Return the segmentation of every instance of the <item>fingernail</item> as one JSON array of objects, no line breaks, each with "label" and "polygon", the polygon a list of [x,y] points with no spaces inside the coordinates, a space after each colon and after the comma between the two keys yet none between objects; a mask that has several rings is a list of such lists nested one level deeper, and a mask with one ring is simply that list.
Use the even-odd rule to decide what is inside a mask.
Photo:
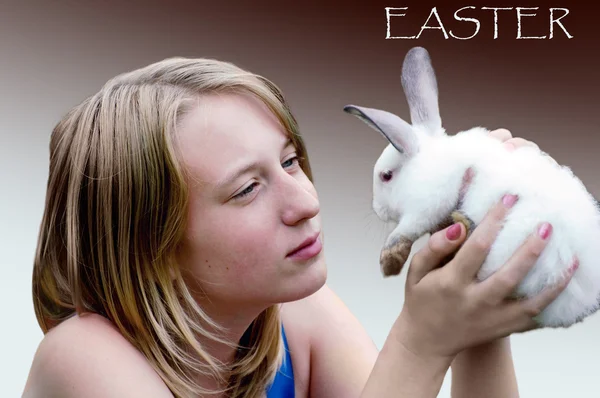
[{"label": "fingernail", "polygon": [[460,222],[453,224],[450,228],[447,229],[446,235],[448,239],[452,241],[458,239],[461,233],[461,227]]},{"label": "fingernail", "polygon": [[538,232],[539,236],[543,239],[547,239],[550,234],[552,230],[552,226],[549,223],[545,222],[539,227]]},{"label": "fingernail", "polygon": [[508,194],[503,197],[503,203],[507,208],[511,208],[517,200],[517,195]]},{"label": "fingernail", "polygon": [[507,142],[503,144],[508,151],[512,151],[516,149],[516,147],[513,143]]},{"label": "fingernail", "polygon": [[579,268],[579,262],[578,258],[575,258],[573,264],[569,267],[568,271],[571,275],[572,274]]}]

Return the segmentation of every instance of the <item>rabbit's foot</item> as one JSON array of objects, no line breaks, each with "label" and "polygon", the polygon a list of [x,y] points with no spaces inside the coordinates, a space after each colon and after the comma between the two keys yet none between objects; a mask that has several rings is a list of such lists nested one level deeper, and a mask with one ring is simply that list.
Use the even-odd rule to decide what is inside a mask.
[{"label": "rabbit's foot", "polygon": [[397,243],[382,250],[380,257],[380,264],[382,273],[384,277],[396,275],[400,273],[410,254],[413,242],[412,240],[402,236]]},{"label": "rabbit's foot", "polygon": [[475,225],[473,221],[461,211],[460,210],[456,210],[452,212],[451,216],[453,223],[460,222],[465,226],[466,230],[466,235],[468,238],[472,232],[475,228]]}]

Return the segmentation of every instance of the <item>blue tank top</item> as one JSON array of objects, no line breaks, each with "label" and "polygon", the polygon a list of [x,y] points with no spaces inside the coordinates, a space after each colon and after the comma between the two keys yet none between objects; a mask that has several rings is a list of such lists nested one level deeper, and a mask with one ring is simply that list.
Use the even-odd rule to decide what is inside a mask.
[{"label": "blue tank top", "polygon": [[273,383],[267,388],[267,398],[295,398],[294,376],[290,353],[287,340],[284,330],[282,326],[282,334],[285,354],[283,362],[274,379]]}]

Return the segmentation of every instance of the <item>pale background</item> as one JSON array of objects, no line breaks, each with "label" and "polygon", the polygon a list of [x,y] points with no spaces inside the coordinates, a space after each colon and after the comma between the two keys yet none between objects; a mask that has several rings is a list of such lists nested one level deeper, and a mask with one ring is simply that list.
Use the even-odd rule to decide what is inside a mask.
[{"label": "pale background", "polygon": [[[451,132],[477,124],[492,128],[508,127],[517,135],[534,140],[560,162],[569,164],[595,194],[600,193],[597,118],[598,58],[587,52],[597,38],[583,19],[593,11],[572,5],[573,20],[564,19],[575,39],[568,41],[561,35],[554,41],[514,41],[514,21],[503,17],[500,28],[501,40],[493,41],[489,14],[477,39],[468,42],[442,41],[434,32],[419,41],[385,41],[385,4],[356,5],[351,2],[324,2],[288,7],[262,1],[234,4],[227,2],[125,2],[93,1],[84,6],[77,1],[3,1],[0,10],[0,178],[0,249],[4,271],[0,283],[0,307],[3,316],[0,331],[0,397],[20,396],[34,352],[42,336],[34,316],[30,291],[32,263],[44,202],[48,160],[48,141],[52,127],[67,110],[98,89],[102,83],[114,75],[173,55],[223,58],[271,78],[284,90],[297,116],[309,150],[322,207],[327,243],[325,250],[329,266],[329,285],[341,296],[380,348],[402,305],[404,276],[383,280],[378,269],[378,251],[390,227],[378,221],[370,208],[371,167],[386,143],[379,135],[341,111],[347,102],[383,108],[408,117],[398,78],[403,56],[412,45],[425,45],[430,49],[440,84],[441,107],[446,126]],[[567,331],[547,330],[512,337],[515,364],[523,397],[600,397],[596,366],[600,357],[600,316],[594,316]],[[434,3],[407,1],[401,5],[422,14],[411,23],[421,25]],[[397,23],[397,35],[418,33]],[[544,34],[544,18],[536,32],[531,24],[529,34]],[[449,397],[448,377],[439,397]],[[446,6],[450,18],[456,7]]]}]

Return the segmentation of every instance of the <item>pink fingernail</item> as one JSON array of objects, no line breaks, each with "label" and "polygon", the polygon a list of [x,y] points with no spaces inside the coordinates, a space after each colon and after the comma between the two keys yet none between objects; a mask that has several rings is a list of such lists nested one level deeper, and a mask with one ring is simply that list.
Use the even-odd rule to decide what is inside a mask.
[{"label": "pink fingernail", "polygon": [[545,222],[539,227],[538,232],[539,236],[543,239],[547,239],[550,234],[552,230],[552,226],[549,223]]},{"label": "pink fingernail", "polygon": [[446,234],[447,238],[452,241],[458,239],[461,233],[461,228],[460,223],[456,223],[449,228],[447,229]]},{"label": "pink fingernail", "polygon": [[572,274],[573,273],[579,268],[579,259],[577,258],[575,258],[573,264],[570,266],[568,271]]},{"label": "pink fingernail", "polygon": [[517,200],[517,195],[508,194],[503,197],[503,201],[502,199],[504,205],[509,208],[512,207]]}]

